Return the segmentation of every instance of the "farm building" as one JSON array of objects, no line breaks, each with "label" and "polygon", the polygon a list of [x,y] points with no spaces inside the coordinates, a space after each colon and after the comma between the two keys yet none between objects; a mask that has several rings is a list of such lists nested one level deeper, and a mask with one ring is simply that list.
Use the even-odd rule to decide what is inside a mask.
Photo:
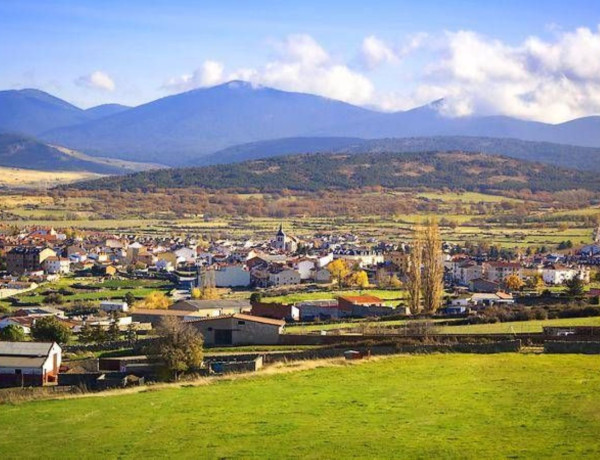
[{"label": "farm building", "polygon": [[129,306],[127,302],[119,301],[104,301],[100,303],[100,310],[108,313],[115,312],[125,312],[129,311]]},{"label": "farm building", "polygon": [[261,344],[265,345],[278,343],[280,334],[283,332],[285,321],[242,314],[234,314],[232,315],[191,320],[187,322],[197,328],[203,334],[205,345],[250,345]]},{"label": "farm building", "polygon": [[299,309],[295,306],[277,303],[267,303],[253,302],[252,307],[251,314],[255,316],[277,319],[288,321],[299,321],[300,317]]},{"label": "farm building", "polygon": [[0,386],[8,387],[15,386],[42,386],[51,383],[56,383],[62,358],[62,351],[59,345],[55,343],[35,342],[0,342]]},{"label": "farm building", "polygon": [[131,313],[132,321],[134,322],[145,323],[149,323],[154,327],[158,325],[164,317],[174,317],[180,320],[194,319],[201,316],[199,313],[190,311],[179,310],[149,309],[136,309]]},{"label": "farm building", "polygon": [[225,315],[238,313],[249,312],[251,308],[251,305],[248,300],[219,300],[181,300],[177,302],[170,307],[170,310],[193,312],[198,316],[208,317]]}]

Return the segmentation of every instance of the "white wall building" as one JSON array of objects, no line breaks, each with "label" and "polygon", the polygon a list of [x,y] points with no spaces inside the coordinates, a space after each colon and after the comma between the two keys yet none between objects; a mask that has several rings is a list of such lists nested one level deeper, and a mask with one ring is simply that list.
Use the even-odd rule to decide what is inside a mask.
[{"label": "white wall building", "polygon": [[300,284],[301,280],[300,272],[292,269],[284,269],[277,272],[273,272],[269,273],[269,284],[274,286],[293,285]]},{"label": "white wall building", "polygon": [[50,274],[66,274],[70,272],[70,260],[66,258],[54,257],[48,257],[44,262],[44,267],[46,272]]},{"label": "white wall building", "polygon": [[129,307],[127,302],[104,301],[100,303],[100,309],[103,311],[108,313],[113,312],[125,312],[129,311]]},{"label": "white wall building", "polygon": [[227,265],[225,266],[221,266],[214,270],[215,282],[216,287],[245,287],[250,285],[250,272],[240,265]]}]

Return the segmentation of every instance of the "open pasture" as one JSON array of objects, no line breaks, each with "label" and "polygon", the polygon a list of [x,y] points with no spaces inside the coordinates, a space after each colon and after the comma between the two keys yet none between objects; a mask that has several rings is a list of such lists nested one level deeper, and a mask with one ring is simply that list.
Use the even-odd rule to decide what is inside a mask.
[{"label": "open pasture", "polygon": [[318,365],[313,370],[279,373],[266,371],[264,375],[222,380],[211,384],[142,391],[134,394],[111,394],[73,399],[31,402],[4,406],[0,411],[0,424],[3,428],[0,450],[4,459],[45,458],[437,458],[597,458],[600,454],[600,375],[598,371],[600,357],[576,355],[534,355],[512,354],[490,355],[435,354],[431,355],[407,355],[350,365],[341,362]]}]

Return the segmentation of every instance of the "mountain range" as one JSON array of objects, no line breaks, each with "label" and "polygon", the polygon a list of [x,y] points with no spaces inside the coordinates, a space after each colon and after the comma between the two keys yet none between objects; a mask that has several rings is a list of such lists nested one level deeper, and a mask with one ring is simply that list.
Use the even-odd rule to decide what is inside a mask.
[{"label": "mountain range", "polygon": [[[109,105],[83,110],[46,93],[36,90],[0,91],[0,133],[18,133],[34,136],[45,143],[63,146],[90,155],[172,166],[221,162],[223,150],[242,144],[293,138],[303,138],[302,145],[293,140],[282,141],[288,145],[295,144],[291,153],[347,149],[348,140],[359,148],[381,148],[366,145],[358,146],[363,140],[389,138],[436,138],[428,141],[403,141],[388,148],[407,150],[406,146],[412,143],[419,148],[433,143],[435,150],[461,148],[466,143],[478,151],[487,151],[491,140],[467,141],[466,137],[509,139],[600,148],[600,117],[586,117],[555,125],[500,116],[448,118],[441,114],[444,104],[442,100],[404,112],[384,113],[317,96],[254,86],[246,82],[235,81],[209,88],[202,88],[163,98],[135,107]],[[542,145],[524,144],[517,148],[515,143],[512,149],[530,152],[537,160],[558,163],[551,158],[562,149]],[[580,155],[591,154],[597,164],[598,150],[579,151]],[[496,150],[504,144],[497,142],[493,145],[494,153],[512,154]],[[246,159],[238,155],[236,161]]]}]

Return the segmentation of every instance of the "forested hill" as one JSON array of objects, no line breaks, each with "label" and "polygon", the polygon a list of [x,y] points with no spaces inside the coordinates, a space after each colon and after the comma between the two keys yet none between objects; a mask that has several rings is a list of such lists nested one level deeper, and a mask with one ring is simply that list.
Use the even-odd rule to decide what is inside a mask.
[{"label": "forested hill", "polygon": [[224,189],[274,191],[285,189],[311,191],[326,189],[348,189],[379,185],[390,188],[428,187],[473,190],[509,190],[526,189],[548,191],[576,189],[600,190],[600,184],[595,173],[578,171],[505,157],[476,153],[454,152],[429,152],[425,153],[314,154],[309,154],[277,157],[234,164],[192,168],[168,169],[143,172],[125,176],[105,178],[73,184],[67,187],[85,190],[111,190],[146,191],[155,189],[197,187],[212,189]]},{"label": "forested hill", "polygon": [[203,166],[239,162],[270,157],[306,153],[365,153],[398,152],[453,151],[465,151],[501,155],[523,160],[539,162],[563,167],[600,172],[600,148],[594,148],[544,142],[523,141],[518,139],[459,136],[434,136],[432,137],[417,137],[374,139],[323,137],[302,137],[271,140],[238,145],[214,153],[189,164],[189,166]]}]

